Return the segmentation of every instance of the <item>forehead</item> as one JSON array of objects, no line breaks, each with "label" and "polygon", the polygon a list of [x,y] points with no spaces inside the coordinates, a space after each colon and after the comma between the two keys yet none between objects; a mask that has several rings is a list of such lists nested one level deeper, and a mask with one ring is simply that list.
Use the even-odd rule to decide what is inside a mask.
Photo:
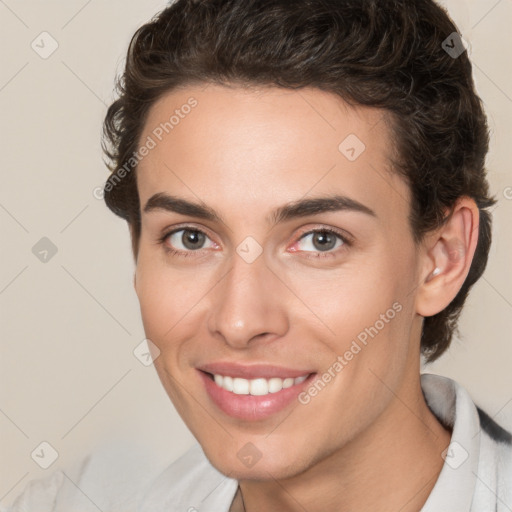
[{"label": "forehead", "polygon": [[200,200],[213,206],[238,208],[241,214],[252,206],[264,215],[270,207],[308,195],[331,193],[342,193],[364,203],[373,203],[373,210],[392,209],[402,216],[408,214],[409,191],[404,181],[391,170],[390,158],[393,152],[393,143],[387,115],[380,109],[350,106],[334,94],[314,88],[295,90],[272,87],[245,88],[210,84],[186,87],[168,93],[152,105],[139,143],[153,147],[140,162],[137,171],[141,206],[153,194],[166,190],[192,200]]}]

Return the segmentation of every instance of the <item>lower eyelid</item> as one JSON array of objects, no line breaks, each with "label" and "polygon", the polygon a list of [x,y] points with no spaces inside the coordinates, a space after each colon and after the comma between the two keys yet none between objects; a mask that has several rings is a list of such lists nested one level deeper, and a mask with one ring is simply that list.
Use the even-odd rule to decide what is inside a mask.
[{"label": "lower eyelid", "polygon": [[[294,246],[296,244],[305,237],[317,233],[329,233],[337,237],[342,243],[340,246],[326,251],[308,251],[292,250],[292,252],[302,252],[306,254],[306,257],[312,257],[316,258],[321,257],[330,257],[335,256],[339,250],[345,246],[351,246],[351,241],[345,236],[330,228],[318,228],[301,233],[293,244]],[[213,241],[211,237],[203,230],[192,226],[181,226],[168,232],[161,237],[160,241],[164,246],[166,251],[170,254],[184,256],[192,256],[196,253],[200,253],[203,249],[207,249],[210,247],[205,247],[195,250],[187,250],[177,249],[166,243],[169,237],[181,231],[194,231],[202,233],[214,246],[218,247],[217,243]]]}]

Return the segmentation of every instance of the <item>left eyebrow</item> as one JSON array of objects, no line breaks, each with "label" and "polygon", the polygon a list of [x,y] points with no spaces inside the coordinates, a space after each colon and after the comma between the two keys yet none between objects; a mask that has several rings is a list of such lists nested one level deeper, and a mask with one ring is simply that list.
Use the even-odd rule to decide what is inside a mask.
[{"label": "left eyebrow", "polygon": [[328,212],[339,211],[350,211],[362,213],[370,216],[377,217],[376,213],[370,208],[355,200],[345,196],[339,195],[332,196],[302,199],[292,202],[274,210],[268,219],[270,223],[275,224],[296,218]]},{"label": "left eyebrow", "polygon": [[[362,213],[370,216],[377,217],[374,211],[368,207],[357,201],[348,197],[340,195],[302,199],[289,203],[274,210],[266,219],[269,224],[273,225],[293,219],[327,212],[342,211],[350,211]],[[155,210],[161,210],[168,211],[212,221],[223,222],[221,216],[217,213],[213,209],[202,204],[196,203],[164,193],[157,193],[150,197],[144,207],[144,212],[148,213]]]}]

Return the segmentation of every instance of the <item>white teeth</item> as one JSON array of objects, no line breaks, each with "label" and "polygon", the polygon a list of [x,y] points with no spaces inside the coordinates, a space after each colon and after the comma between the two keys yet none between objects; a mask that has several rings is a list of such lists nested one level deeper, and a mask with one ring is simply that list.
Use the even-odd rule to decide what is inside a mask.
[{"label": "white teeth", "polygon": [[266,379],[262,378],[258,378],[250,381],[250,394],[253,395],[265,395],[269,393],[269,387],[268,382]]},{"label": "white teeth", "polygon": [[246,379],[240,378],[234,378],[233,381],[233,392],[236,394],[249,394],[250,387],[250,383],[251,382]]},{"label": "white teeth", "polygon": [[219,376],[223,379],[221,387],[229,391],[233,391],[233,378],[228,376],[223,376],[225,377]]},{"label": "white teeth", "polygon": [[282,389],[283,385],[283,380],[279,378],[270,378],[268,382],[268,389],[270,393],[274,393],[279,391]]},{"label": "white teeth", "polygon": [[297,377],[294,382],[294,384],[298,384],[305,381],[307,377],[308,376],[300,376],[302,377]]},{"label": "white teeth", "polygon": [[250,380],[242,378],[236,378],[214,374],[214,382],[220,387],[235,394],[246,395],[263,396],[271,393],[275,393],[292,386],[303,382],[307,379],[308,375],[304,375],[296,378],[272,378],[268,379],[262,378],[258,378]]},{"label": "white teeth", "polygon": [[294,379],[292,378],[285,378],[283,382],[283,388],[288,388],[294,385]]}]

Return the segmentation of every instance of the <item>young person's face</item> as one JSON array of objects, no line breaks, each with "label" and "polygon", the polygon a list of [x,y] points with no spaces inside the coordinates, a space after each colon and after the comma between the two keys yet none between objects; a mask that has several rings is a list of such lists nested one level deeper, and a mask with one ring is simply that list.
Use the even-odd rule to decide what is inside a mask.
[{"label": "young person's face", "polygon": [[[420,318],[414,305],[423,267],[421,249],[415,245],[408,219],[411,197],[407,184],[389,168],[393,144],[382,110],[349,107],[336,96],[316,89],[289,90],[270,88],[254,91],[211,85],[205,88],[196,86],[169,93],[152,107],[139,142],[151,147],[136,169],[142,214],[142,226],[135,281],[146,335],[160,350],[154,366],[172,402],[213,463],[222,472],[236,478],[281,478],[299,473],[342,448],[357,447],[364,454],[364,438],[381,431],[391,416],[397,421],[411,413],[402,404],[418,390]],[[277,392],[253,396],[220,389],[204,371],[235,377],[262,378],[307,376],[307,380]],[[337,196],[344,197],[344,206],[321,212],[305,209],[274,216],[275,211],[300,202]],[[180,206],[173,209],[154,199],[158,193],[192,203],[217,215],[206,218]],[[265,393],[265,382],[254,383],[252,391]],[[172,129],[161,129],[173,114]],[[236,381],[237,390],[242,391],[246,381]]]}]

